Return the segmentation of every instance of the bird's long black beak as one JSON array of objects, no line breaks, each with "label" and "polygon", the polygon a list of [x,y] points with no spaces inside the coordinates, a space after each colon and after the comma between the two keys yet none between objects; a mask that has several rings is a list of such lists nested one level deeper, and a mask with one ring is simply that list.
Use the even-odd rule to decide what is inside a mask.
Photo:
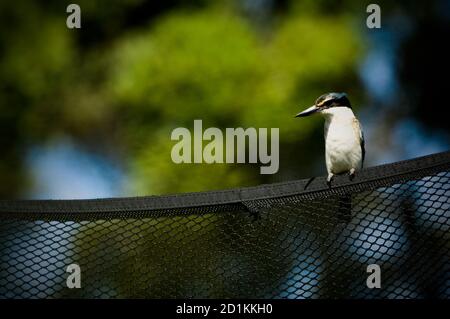
[{"label": "bird's long black beak", "polygon": [[315,105],[314,105],[295,115],[295,117],[303,117],[308,116],[315,113],[321,109]]}]

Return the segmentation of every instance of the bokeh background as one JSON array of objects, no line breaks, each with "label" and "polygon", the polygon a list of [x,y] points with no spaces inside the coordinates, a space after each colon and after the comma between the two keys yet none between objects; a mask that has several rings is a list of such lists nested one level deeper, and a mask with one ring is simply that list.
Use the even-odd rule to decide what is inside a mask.
[{"label": "bokeh background", "polygon": [[[366,28],[366,7],[371,2],[351,1],[237,0],[233,1],[181,0],[159,1],[129,0],[80,0],[82,29],[67,29],[66,24],[68,1],[39,1],[17,0],[0,3],[0,198],[85,198],[172,193],[244,186],[303,178],[325,174],[322,118],[294,119],[292,115],[311,104],[320,94],[331,91],[346,91],[363,126],[366,139],[366,167],[448,150],[450,132],[447,117],[450,65],[445,45],[450,33],[450,0],[378,2],[382,9],[382,29]],[[280,171],[274,175],[259,175],[259,165],[173,164],[169,153],[175,142],[170,140],[170,132],[177,127],[193,128],[193,119],[203,119],[203,127],[280,127]]]}]

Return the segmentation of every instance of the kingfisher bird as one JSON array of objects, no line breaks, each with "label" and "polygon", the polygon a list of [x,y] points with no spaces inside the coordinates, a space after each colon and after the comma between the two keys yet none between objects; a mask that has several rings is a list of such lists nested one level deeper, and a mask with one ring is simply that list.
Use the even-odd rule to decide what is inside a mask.
[{"label": "kingfisher bird", "polygon": [[324,131],[325,141],[325,150],[326,166],[328,174],[327,181],[328,186],[331,186],[331,182],[334,176],[338,174],[349,173],[350,179],[353,179],[356,170],[362,168],[365,156],[365,147],[364,138],[360,123],[353,113],[349,99],[345,93],[327,93],[320,96],[316,101],[314,105],[299,113],[294,117],[303,117],[318,113],[322,114],[325,119]]}]

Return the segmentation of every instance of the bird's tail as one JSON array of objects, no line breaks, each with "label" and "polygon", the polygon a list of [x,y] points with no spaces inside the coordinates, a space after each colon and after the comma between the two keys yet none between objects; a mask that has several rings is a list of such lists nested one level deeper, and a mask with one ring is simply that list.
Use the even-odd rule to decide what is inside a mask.
[{"label": "bird's tail", "polygon": [[340,197],[339,198],[338,210],[337,215],[339,222],[343,222],[347,224],[351,221],[352,217],[352,199],[351,194],[347,194],[349,195],[344,195]]}]

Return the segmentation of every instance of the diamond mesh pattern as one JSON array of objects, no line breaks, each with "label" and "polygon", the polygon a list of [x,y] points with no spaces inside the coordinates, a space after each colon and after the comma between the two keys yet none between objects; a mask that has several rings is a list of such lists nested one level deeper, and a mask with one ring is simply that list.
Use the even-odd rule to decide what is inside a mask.
[{"label": "diamond mesh pattern", "polygon": [[[234,204],[171,209],[90,213],[79,216],[62,211],[49,214],[0,214],[0,298],[281,298],[450,298],[450,173],[448,165],[431,169],[417,168],[414,172],[392,178],[381,187],[377,181],[359,182],[361,191],[355,191],[355,185],[342,188],[341,192],[323,191],[319,197],[314,193],[272,197]],[[66,285],[66,267],[73,262],[81,266],[81,289],[69,289]],[[369,289],[366,285],[367,274],[366,267],[370,264],[378,264],[381,268],[381,289]]]}]

